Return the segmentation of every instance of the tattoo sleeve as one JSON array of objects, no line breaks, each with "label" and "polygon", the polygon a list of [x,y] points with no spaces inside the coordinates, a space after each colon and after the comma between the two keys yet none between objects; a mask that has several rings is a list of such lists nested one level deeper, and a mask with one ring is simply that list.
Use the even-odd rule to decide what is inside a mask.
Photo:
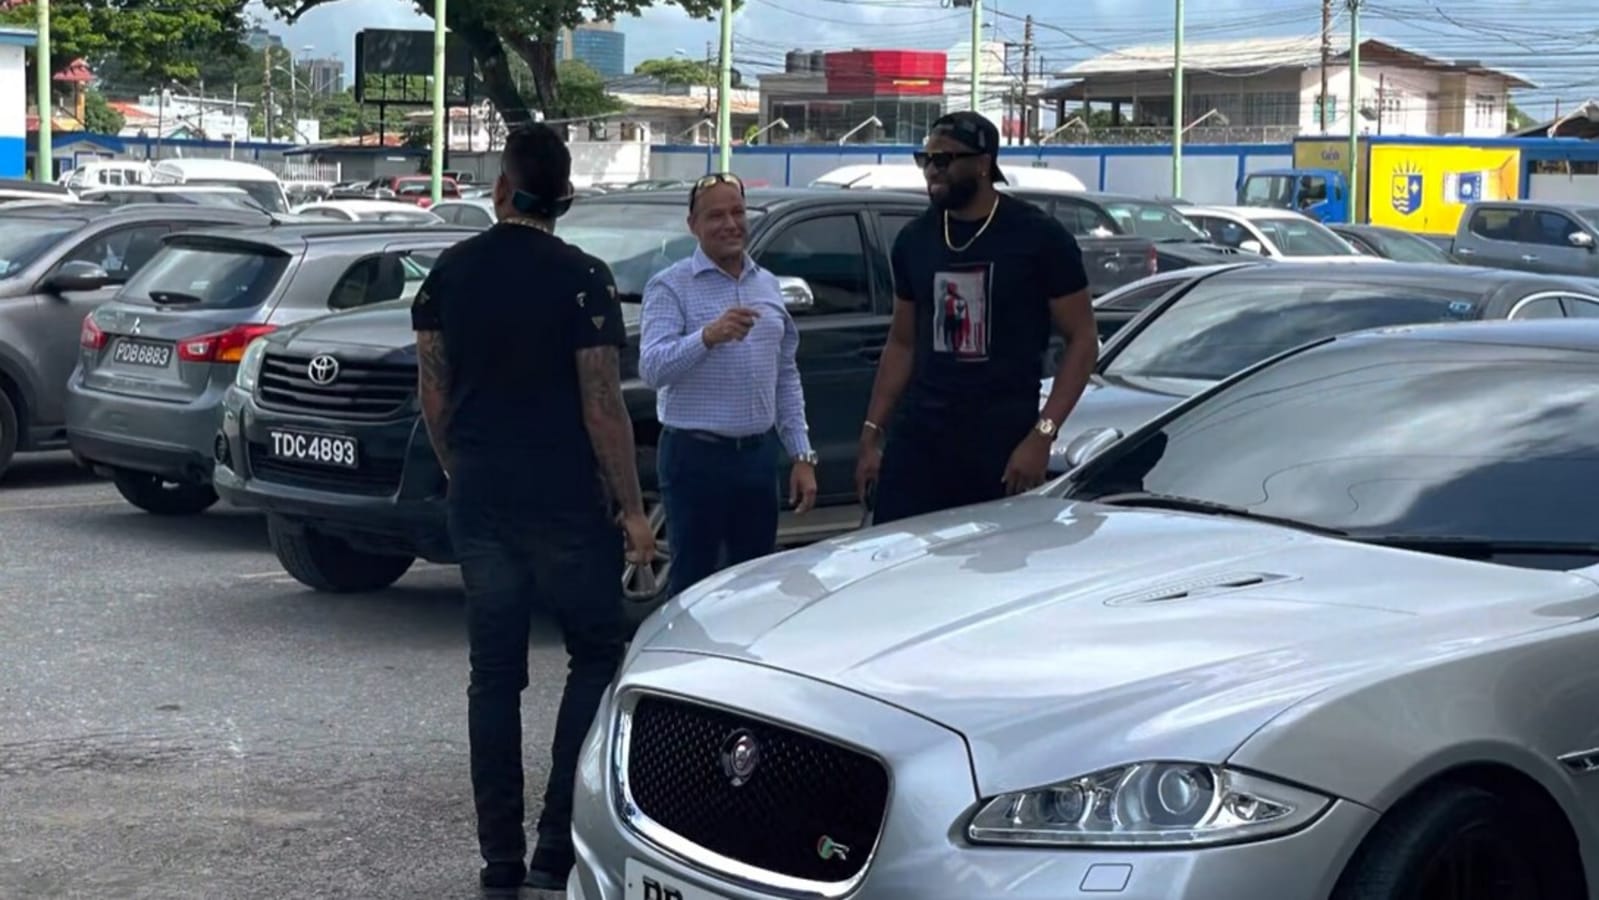
[{"label": "tattoo sleeve", "polygon": [[418,363],[418,390],[425,425],[431,443],[439,460],[447,475],[451,474],[453,461],[446,439],[449,416],[449,374],[443,334],[437,331],[419,331],[417,335]]},{"label": "tattoo sleeve", "polygon": [[636,463],[636,450],[632,424],[621,393],[617,347],[607,345],[580,349],[576,355],[581,390],[584,421],[606,485],[613,499],[625,514],[642,513],[643,507]]}]

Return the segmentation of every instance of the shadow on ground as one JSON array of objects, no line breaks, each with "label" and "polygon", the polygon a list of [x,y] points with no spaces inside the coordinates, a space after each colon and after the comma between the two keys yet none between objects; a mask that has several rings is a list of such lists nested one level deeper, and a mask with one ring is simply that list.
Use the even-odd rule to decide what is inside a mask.
[{"label": "shadow on ground", "polygon": [[109,482],[75,463],[70,455],[63,453],[17,454],[0,477],[0,489],[39,488],[50,488],[102,482],[109,486]]}]

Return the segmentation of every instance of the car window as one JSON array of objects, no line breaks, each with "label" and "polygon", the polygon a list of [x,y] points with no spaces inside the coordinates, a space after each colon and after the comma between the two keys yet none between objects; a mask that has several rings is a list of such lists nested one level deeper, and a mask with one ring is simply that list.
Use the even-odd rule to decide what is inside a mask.
[{"label": "car window", "polygon": [[1288,175],[1250,175],[1245,182],[1243,203],[1247,205],[1283,208],[1291,207],[1292,181]]},{"label": "car window", "polygon": [[1069,232],[1076,237],[1108,237],[1119,233],[1116,223],[1108,216],[1098,209],[1090,205],[1066,200],[1055,200],[1053,207],[1054,217],[1067,227]]},{"label": "car window", "polygon": [[1546,245],[1565,247],[1569,248],[1573,246],[1569,239],[1570,235],[1584,231],[1577,221],[1561,213],[1541,210],[1534,212],[1531,218],[1532,224],[1532,232],[1529,238],[1530,242]]},{"label": "car window", "polygon": [[879,214],[880,228],[885,252],[891,252],[894,245],[903,229],[919,216],[905,213],[884,212]]},{"label": "car window", "polygon": [[1388,257],[1396,261],[1428,263],[1447,263],[1452,260],[1442,248],[1424,238],[1399,232],[1385,233],[1380,236]]},{"label": "car window", "polygon": [[118,297],[119,301],[152,305],[169,304],[186,309],[239,309],[257,306],[269,297],[287,268],[288,256],[246,245],[190,244],[185,242],[166,246],[130,280]]},{"label": "car window", "polygon": [[871,293],[867,277],[866,252],[859,217],[853,214],[821,216],[800,221],[783,228],[761,251],[756,262],[777,275],[805,278],[815,295],[814,309],[796,311],[797,315],[864,313],[871,311]]},{"label": "car window", "polygon": [[1319,223],[1301,217],[1277,219],[1262,219],[1252,222],[1277,248],[1283,256],[1293,257],[1306,256],[1350,256],[1354,251],[1334,233]]},{"label": "car window", "polygon": [[442,249],[394,251],[365,258],[353,263],[339,279],[329,296],[328,307],[334,310],[346,310],[391,301],[412,299],[436,261]]},{"label": "car window", "polygon": [[1227,219],[1205,216],[1192,216],[1191,218],[1208,234],[1213,242],[1234,248],[1240,248],[1245,240],[1254,240],[1255,236],[1241,224]]},{"label": "car window", "polygon": [[1567,315],[1572,318],[1599,318],[1599,301],[1585,298],[1568,296],[1564,299]]},{"label": "car window", "polygon": [[1384,250],[1378,247],[1373,239],[1362,233],[1334,229],[1335,232],[1358,250],[1364,254],[1374,256],[1386,256]]},{"label": "car window", "polygon": [[[602,260],[610,267],[620,296],[636,303],[650,278],[675,261],[692,255],[698,243],[686,226],[686,210],[680,205],[643,202],[610,203],[597,201],[576,204],[559,220],[558,233],[563,239]],[[755,229],[762,214],[759,210],[748,210],[748,226]]]},{"label": "car window", "polygon": [[189,179],[184,183],[192,185],[213,185],[235,187],[245,192],[253,202],[268,211],[275,213],[283,213],[287,211],[282,190],[278,182],[271,181],[213,179]]},{"label": "car window", "polygon": [[17,274],[68,238],[69,235],[84,224],[80,219],[30,218],[9,213],[4,217],[0,217],[0,278],[7,278]]},{"label": "car window", "polygon": [[1121,232],[1158,241],[1184,241],[1207,240],[1207,235],[1177,210],[1159,204],[1130,201],[1106,201],[1103,208],[1117,224]]},{"label": "car window", "polygon": [[1518,320],[1525,319],[1555,319],[1564,318],[1565,314],[1559,298],[1554,296],[1546,296],[1520,304],[1513,308],[1512,313],[1509,318]]},{"label": "car window", "polygon": [[1164,309],[1108,361],[1105,372],[1113,375],[1221,380],[1261,360],[1307,342],[1350,331],[1390,326],[1476,319],[1480,313],[1476,297],[1440,288],[1391,287],[1350,281],[1295,282],[1291,274],[1274,274],[1267,278],[1229,278],[1226,273],[1205,280]]},{"label": "car window", "polygon": [[1518,229],[1521,216],[1520,210],[1500,207],[1478,208],[1473,214],[1469,226],[1470,232],[1485,239],[1503,241],[1519,241]]},{"label": "car window", "polygon": [[463,206],[457,208],[455,223],[475,227],[491,227],[494,223],[494,219],[487,211],[475,206]]},{"label": "car window", "polygon": [[1113,295],[1108,295],[1095,304],[1096,309],[1137,312],[1142,310],[1158,299],[1176,288],[1181,280],[1161,278],[1147,284],[1140,283],[1115,291]]},{"label": "car window", "polygon": [[117,282],[125,281],[152,260],[161,247],[161,239],[172,230],[169,224],[152,224],[106,231],[74,248],[62,261],[86,261],[101,266]]},{"label": "car window", "polygon": [[[1133,490],[1181,496],[1368,536],[1457,537],[1537,543],[1582,543],[1591,549],[1573,567],[1592,564],[1592,547],[1599,544],[1599,522],[1585,503],[1573,502],[1572,486],[1599,484],[1599,354],[1452,340],[1337,340],[1279,361],[1187,407],[1163,425],[1113,447],[1090,463],[1062,492],[1078,500]],[[1536,557],[1505,556],[1504,561],[1537,565]]]}]

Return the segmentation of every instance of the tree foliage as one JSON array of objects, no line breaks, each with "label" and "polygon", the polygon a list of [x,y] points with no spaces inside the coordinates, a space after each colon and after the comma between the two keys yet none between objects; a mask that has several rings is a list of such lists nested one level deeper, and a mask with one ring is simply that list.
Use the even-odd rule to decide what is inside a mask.
[{"label": "tree foliage", "polygon": [[91,89],[84,94],[84,129],[91,133],[115,135],[121,131],[125,123],[125,117],[109,105],[104,95],[98,91]]},{"label": "tree foliage", "polygon": [[719,76],[706,61],[683,58],[658,58],[644,61],[634,68],[635,74],[656,78],[667,84],[676,85],[703,86],[715,83]]},{"label": "tree foliage", "polygon": [[[244,0],[182,0],[178,2],[152,2],[148,0],[51,0],[51,65],[55,72],[81,57],[96,69],[114,56],[121,70],[151,79],[190,81],[200,74],[202,62],[239,45],[244,33]],[[31,28],[37,21],[37,11],[32,0],[25,1],[0,12],[0,24]],[[35,81],[30,74],[28,81],[30,91]]]}]

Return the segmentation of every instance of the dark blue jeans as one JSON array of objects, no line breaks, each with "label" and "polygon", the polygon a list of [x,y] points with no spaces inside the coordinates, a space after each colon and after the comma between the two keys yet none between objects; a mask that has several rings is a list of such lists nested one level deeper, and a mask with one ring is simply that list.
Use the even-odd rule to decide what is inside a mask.
[{"label": "dark blue jeans", "polygon": [[480,849],[489,869],[519,881],[526,852],[521,694],[529,682],[529,631],[535,608],[554,618],[562,631],[570,666],[551,741],[550,771],[537,828],[538,842],[532,866],[564,875],[574,863],[570,832],[577,757],[599,704],[620,663],[627,635],[621,588],[624,551],[622,535],[603,508],[574,512],[537,511],[497,493],[495,484],[461,471],[451,485],[448,525],[465,586],[470,652],[468,703],[470,762]]},{"label": "dark blue jeans", "polygon": [[672,597],[726,567],[769,554],[775,550],[782,491],[777,479],[781,445],[773,433],[734,441],[698,432],[664,429],[658,449],[657,474],[667,513],[667,537],[672,556],[668,590]]}]

